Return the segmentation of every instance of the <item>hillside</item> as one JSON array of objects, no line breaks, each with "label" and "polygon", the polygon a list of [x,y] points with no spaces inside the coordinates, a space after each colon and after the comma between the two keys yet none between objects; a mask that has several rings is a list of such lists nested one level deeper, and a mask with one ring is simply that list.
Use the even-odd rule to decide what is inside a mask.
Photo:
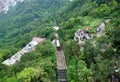
[{"label": "hillside", "polygon": [[[120,15],[119,17],[120,9],[120,5],[119,1],[114,1],[116,0],[111,1],[95,0],[76,0],[70,4],[69,5],[68,7],[64,7],[62,10],[62,13],[60,10],[60,16],[57,17],[59,18],[58,20],[60,23],[60,27],[62,27],[60,31],[61,40],[63,43],[64,48],[67,60],[68,72],[68,77],[71,82],[108,82],[108,80],[114,72],[113,73],[114,67],[114,65],[115,61],[120,62],[115,59],[114,60],[116,52],[118,54],[120,53],[120,49],[119,42],[120,44],[119,34],[117,34],[120,30],[118,30],[120,27]],[[88,41],[87,39],[85,44],[80,46],[77,42],[74,41],[75,32],[79,29],[88,29],[89,27],[89,33],[93,34],[94,38],[89,40]],[[105,24],[105,36],[100,37],[96,37],[96,29],[103,21]],[[105,22],[106,18],[110,20],[110,22],[106,23]],[[96,42],[95,46],[91,43],[95,41]],[[117,78],[118,77],[120,77],[118,72]],[[119,67],[118,63],[117,65],[117,69]],[[85,50],[80,50],[82,48]],[[103,48],[103,52],[102,50]],[[104,50],[105,48],[105,52]]]},{"label": "hillside", "polygon": [[[63,0],[57,1],[59,0],[55,0],[49,1],[51,0],[46,1],[40,0],[26,0],[26,1],[22,3],[18,3],[15,7],[11,7],[7,14],[1,13],[0,14],[0,37],[0,82],[16,82],[25,81],[30,82],[28,81],[34,82],[38,81],[49,82],[56,82],[56,66],[55,51],[54,47],[51,42],[51,41],[54,37],[53,27],[54,19],[54,14],[56,14],[57,10],[69,2],[69,0]],[[27,43],[31,41],[33,36],[44,37],[42,38],[47,38],[47,41],[42,44],[41,46],[37,46],[37,51],[34,51],[26,54],[22,57],[21,61],[15,64],[14,66],[10,67],[2,65],[2,62],[8,58],[9,58],[23,48]],[[31,74],[31,70],[35,73],[36,74]],[[25,79],[24,78],[28,76],[29,75],[31,76]],[[31,60],[32,58],[32,62]]]},{"label": "hillside", "polygon": [[[54,38],[54,34],[53,27],[55,19],[60,28],[59,33],[61,45],[65,53],[67,65],[67,77],[69,82],[108,82],[113,74],[114,76],[114,65],[117,60],[117,68],[119,68],[119,62],[120,62],[119,58],[120,57],[116,58],[116,54],[120,55],[120,34],[119,36],[120,30],[120,1],[118,0],[71,0],[73,1],[67,0],[44,0],[46,1],[40,0],[26,0],[25,2],[19,3],[14,7],[9,10],[7,14],[0,13],[0,64],[0,82],[37,82],[57,82],[56,63],[56,58],[55,54],[56,54],[55,48],[51,42]],[[42,37],[48,39],[40,45],[38,45],[35,51],[27,53],[21,58],[21,61],[10,67],[2,65],[2,61],[12,56],[29,42],[30,42],[33,36],[37,36]],[[90,34],[94,34],[92,39],[85,40],[85,44],[83,45],[78,44],[74,39],[75,33],[78,29],[87,30]],[[99,37],[96,36],[96,29],[101,23],[105,23],[105,36]],[[120,79],[120,73],[118,72],[115,76]],[[91,42],[96,42],[94,46]],[[111,20],[107,23],[105,21],[107,20]]]},{"label": "hillside", "polygon": [[[18,3],[16,7],[15,5],[15,8],[12,8],[9,12],[8,10],[8,14],[2,14],[1,12],[0,19],[1,17],[0,24],[0,37],[2,37],[2,38],[0,41],[1,45],[9,44],[14,41],[17,45],[17,42],[21,37],[22,41],[24,42],[23,38],[25,37],[23,36],[27,37],[29,41],[33,35],[36,36],[40,36],[40,35],[44,37],[46,36],[43,34],[45,31],[45,30],[44,28],[44,32],[35,32],[41,29],[42,27],[46,27],[47,26],[52,27],[53,22],[54,20],[52,14],[54,14],[56,11],[58,9],[65,4],[63,2],[62,0],[60,2],[56,0],[52,1],[46,1],[48,2],[43,1],[39,1],[35,0],[33,1],[26,1],[23,3]],[[50,29],[51,28],[46,28],[46,30],[49,29]],[[30,35],[26,35],[29,33],[31,33]],[[4,38],[4,43],[2,43],[3,41]],[[20,36],[24,34],[22,37]],[[18,39],[15,38],[19,37]],[[37,34],[40,33],[42,34]],[[48,35],[50,36],[49,33]],[[51,30],[47,30],[49,31]],[[7,41],[8,43],[6,43]],[[48,4],[50,5],[47,5]]]}]

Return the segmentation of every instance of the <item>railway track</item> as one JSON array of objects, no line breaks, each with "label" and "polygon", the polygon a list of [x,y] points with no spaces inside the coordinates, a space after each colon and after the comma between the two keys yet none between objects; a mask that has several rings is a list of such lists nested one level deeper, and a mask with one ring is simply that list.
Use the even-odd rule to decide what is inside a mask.
[{"label": "railway track", "polygon": [[63,50],[59,51],[57,51],[57,55],[56,53],[57,59],[57,72],[58,78],[58,82],[68,82],[67,79],[67,68],[64,54]]},{"label": "railway track", "polygon": [[56,27],[52,27],[55,29],[55,42],[54,43],[56,48],[56,52],[57,64],[57,70],[58,82],[68,82],[67,79],[67,67],[65,57],[64,52],[60,44],[59,36],[57,32],[57,30],[60,28],[56,26],[56,21],[54,26]]}]

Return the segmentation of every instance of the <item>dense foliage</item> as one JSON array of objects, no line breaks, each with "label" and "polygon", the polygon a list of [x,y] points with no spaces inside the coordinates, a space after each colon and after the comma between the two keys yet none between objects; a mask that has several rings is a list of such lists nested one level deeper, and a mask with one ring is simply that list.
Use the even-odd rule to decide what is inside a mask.
[{"label": "dense foliage", "polygon": [[[56,74],[56,60],[55,49],[51,42],[51,41],[54,37],[54,32],[52,28],[53,26],[54,18],[53,18],[58,9],[66,4],[68,0],[45,0],[47,1],[39,0],[26,0],[26,1],[16,4],[18,5],[13,8],[13,6],[7,14],[0,13],[0,57],[0,82],[56,82],[57,79]],[[46,41],[40,45],[37,46],[36,51],[31,52],[24,55],[21,59],[21,61],[12,66],[6,66],[2,65],[2,62],[13,55],[21,49],[29,42],[31,41],[33,36],[38,36],[40,37],[47,38],[47,41]]]},{"label": "dense foliage", "polygon": [[[70,2],[69,0],[44,0],[46,1],[40,0],[26,0],[25,2],[21,3],[19,3],[6,14],[0,14],[0,70],[0,82],[55,82],[57,81],[56,70],[56,58],[55,53],[56,55],[55,49],[51,42],[52,39],[53,41],[54,36],[54,32],[52,28],[53,26],[54,21],[55,19],[60,27],[60,28],[59,32],[61,44],[64,50],[66,56],[67,68],[67,74],[69,82],[92,82],[93,79],[96,82],[108,82],[109,77],[111,74],[111,70],[113,65],[115,52],[114,49],[117,49],[118,54],[120,51],[120,34],[119,36],[120,30],[120,19],[119,15],[120,11],[120,1],[118,0],[74,0]],[[46,41],[42,44],[37,46],[36,51],[31,52],[26,54],[22,56],[21,61],[16,63],[15,65],[9,67],[1,64],[4,60],[10,57],[23,47],[30,41],[33,36],[38,36],[47,38],[48,40]],[[94,34],[94,38],[89,40],[86,40],[85,45],[82,46],[78,45],[78,43],[74,41],[74,33],[79,29],[84,29],[86,28],[90,28],[90,33]],[[96,37],[96,33],[95,30],[98,26],[104,19],[108,19],[111,21],[107,23],[105,23],[105,36],[100,37]],[[93,40],[96,40],[96,46],[94,46],[91,42],[95,41]],[[81,47],[85,47],[83,51],[79,51]],[[120,78],[120,73],[119,76]]]},{"label": "dense foliage", "polygon": [[[108,82],[108,80],[111,74],[113,66],[114,60],[114,56],[116,52],[113,50],[117,49],[118,54],[120,52],[119,43],[120,43],[119,39],[119,35],[120,19],[119,15],[120,11],[120,5],[119,1],[113,0],[74,0],[68,7],[64,7],[62,10],[62,11],[63,12],[59,11],[60,15],[58,20],[60,23],[60,27],[62,27],[60,31],[61,40],[63,43],[64,49],[66,54],[68,69],[68,75],[69,81],[74,82],[92,82],[93,80],[96,82]],[[80,51],[80,47],[78,43],[73,40],[74,38],[74,33],[79,29],[87,29],[85,28],[90,28],[90,34],[91,32],[94,36],[94,38],[90,40],[87,40],[84,46],[84,51]],[[105,19],[109,19],[111,21],[107,23],[105,23],[105,36],[97,38],[96,35],[95,29],[96,29],[102,21],[103,23]],[[95,40],[96,42],[96,47],[91,43]],[[83,64],[81,63],[82,61],[83,63]]]}]

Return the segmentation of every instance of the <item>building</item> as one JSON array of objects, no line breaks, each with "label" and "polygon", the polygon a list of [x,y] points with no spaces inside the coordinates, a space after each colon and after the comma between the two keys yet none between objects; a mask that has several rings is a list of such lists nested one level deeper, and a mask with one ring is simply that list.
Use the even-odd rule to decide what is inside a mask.
[{"label": "building", "polygon": [[34,37],[33,37],[31,42],[30,42],[24,47],[19,51],[11,57],[2,62],[2,64],[8,65],[6,66],[12,65],[19,61],[20,61],[20,60],[23,54],[24,55],[26,53],[30,52],[34,50],[35,50],[35,48],[37,45],[42,43],[45,39],[46,38]]}]

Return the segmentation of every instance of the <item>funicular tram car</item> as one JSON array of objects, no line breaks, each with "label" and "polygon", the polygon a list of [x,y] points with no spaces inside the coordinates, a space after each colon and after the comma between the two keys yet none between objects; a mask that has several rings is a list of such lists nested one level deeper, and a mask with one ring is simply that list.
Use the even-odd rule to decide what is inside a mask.
[{"label": "funicular tram car", "polygon": [[56,47],[57,51],[60,51],[61,50],[60,41],[58,40],[56,40]]}]

